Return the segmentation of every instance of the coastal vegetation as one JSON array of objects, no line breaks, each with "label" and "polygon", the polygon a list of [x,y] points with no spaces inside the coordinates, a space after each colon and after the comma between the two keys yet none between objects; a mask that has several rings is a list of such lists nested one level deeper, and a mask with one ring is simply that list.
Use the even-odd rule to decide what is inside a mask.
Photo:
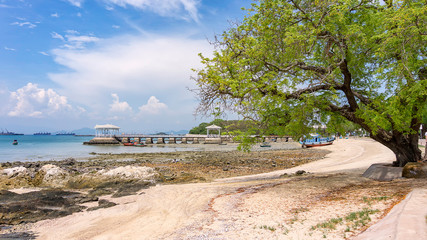
[{"label": "coastal vegetation", "polygon": [[[250,131],[257,127],[256,123],[252,121],[246,120],[230,120],[216,119],[208,123],[204,122],[201,123],[197,126],[193,128],[188,132],[191,134],[207,134],[207,130],[206,127],[212,125],[216,125],[222,128],[222,131],[224,134],[233,133],[237,131],[245,132]],[[260,133],[262,131],[259,129],[256,133]]]},{"label": "coastal vegetation", "polygon": [[421,152],[418,146],[419,130],[423,120],[423,109],[427,100],[426,42],[427,7],[423,1],[355,1],[351,0],[319,1],[261,1],[246,9],[247,15],[241,23],[237,23],[212,42],[216,48],[211,58],[200,55],[203,68],[196,70],[195,81],[198,87],[193,91],[201,101],[196,113],[208,115],[232,111],[276,133],[285,133],[297,138],[310,132],[315,125],[326,124],[328,132],[339,132],[348,120],[364,129],[370,137],[392,150],[396,157],[395,166],[403,166],[408,162],[421,161]]}]

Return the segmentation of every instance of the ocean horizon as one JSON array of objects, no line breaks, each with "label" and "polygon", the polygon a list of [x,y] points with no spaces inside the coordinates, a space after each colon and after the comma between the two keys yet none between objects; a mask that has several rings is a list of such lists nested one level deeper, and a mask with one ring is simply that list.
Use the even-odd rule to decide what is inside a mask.
[{"label": "ocean horizon", "polygon": [[[147,147],[128,147],[120,145],[83,145],[83,142],[87,142],[93,138],[93,136],[54,135],[2,135],[0,138],[0,162],[27,161],[38,161],[63,160],[68,158],[83,159],[90,157],[94,153],[110,153],[114,154],[129,153],[169,152],[180,151],[196,150],[196,148],[183,148],[154,144]],[[12,144],[14,140],[18,140],[18,145],[14,145]]]}]

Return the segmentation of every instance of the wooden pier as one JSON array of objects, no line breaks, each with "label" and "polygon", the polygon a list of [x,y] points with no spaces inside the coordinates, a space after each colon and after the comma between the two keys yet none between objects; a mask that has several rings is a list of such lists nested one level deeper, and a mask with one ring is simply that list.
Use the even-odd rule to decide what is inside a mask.
[{"label": "wooden pier", "polygon": [[[221,128],[214,125],[207,127],[208,131],[207,135],[190,134],[182,135],[157,135],[135,134],[119,134],[119,127],[109,124],[104,125],[95,125],[96,134],[94,138],[88,142],[84,142],[84,144],[91,145],[101,145],[105,144],[112,145],[119,145],[129,143],[144,144],[148,145],[149,144],[212,144],[233,143],[233,136],[227,135],[221,135],[218,130],[218,134],[210,134],[209,130],[217,130]],[[255,136],[253,137],[258,138],[263,142],[286,142],[291,141],[291,138],[286,136]]]},{"label": "wooden pier", "polygon": [[[128,143],[147,144],[210,144],[233,143],[233,136],[228,136],[196,135],[192,134],[182,135],[155,135],[133,134],[123,134],[121,135],[101,136],[97,136],[88,142],[84,142],[84,144],[91,145],[110,144],[114,144],[118,145]],[[257,137],[263,142],[286,142],[291,141],[291,137],[275,137],[267,136],[265,137]]]}]

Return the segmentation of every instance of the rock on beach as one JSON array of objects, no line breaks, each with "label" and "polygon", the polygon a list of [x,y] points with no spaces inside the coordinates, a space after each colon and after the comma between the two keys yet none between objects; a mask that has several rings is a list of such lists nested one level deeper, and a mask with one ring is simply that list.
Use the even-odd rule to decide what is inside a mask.
[{"label": "rock on beach", "polygon": [[150,167],[140,166],[131,166],[127,165],[129,166],[122,166],[109,170],[103,170],[99,171],[100,174],[104,176],[111,177],[117,177],[137,179],[148,180],[152,180],[158,175],[154,169]]},{"label": "rock on beach", "polygon": [[7,175],[9,177],[14,177],[20,175],[26,175],[27,173],[27,168],[23,167],[24,166],[21,166],[17,167],[9,168],[1,170],[3,175]]}]

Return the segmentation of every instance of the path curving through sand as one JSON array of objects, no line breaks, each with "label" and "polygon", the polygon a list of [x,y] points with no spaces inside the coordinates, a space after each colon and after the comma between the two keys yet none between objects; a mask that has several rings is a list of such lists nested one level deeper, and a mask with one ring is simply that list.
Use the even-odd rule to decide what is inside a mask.
[{"label": "path curving through sand", "polygon": [[[34,224],[30,230],[36,233],[39,239],[168,239],[267,239],[271,237],[272,232],[254,228],[264,223],[266,227],[273,219],[287,217],[277,215],[273,210],[286,203],[290,206],[305,196],[290,195],[286,198],[278,193],[276,187],[284,185],[294,180],[288,179],[278,179],[280,175],[293,173],[298,170],[303,170],[314,173],[349,172],[361,173],[374,163],[391,162],[395,159],[393,153],[382,145],[369,139],[346,139],[337,141],[333,144],[324,148],[331,151],[324,159],[293,168],[269,173],[225,179],[219,179],[211,183],[186,184],[174,185],[159,185],[145,190],[138,195],[129,196],[116,199],[108,199],[120,204],[113,207],[90,212],[81,212],[58,219],[46,220]],[[296,231],[286,237],[304,238],[303,232]],[[289,239],[280,234],[278,239]],[[267,194],[264,190],[273,189]],[[323,211],[331,211],[329,208]]]}]

